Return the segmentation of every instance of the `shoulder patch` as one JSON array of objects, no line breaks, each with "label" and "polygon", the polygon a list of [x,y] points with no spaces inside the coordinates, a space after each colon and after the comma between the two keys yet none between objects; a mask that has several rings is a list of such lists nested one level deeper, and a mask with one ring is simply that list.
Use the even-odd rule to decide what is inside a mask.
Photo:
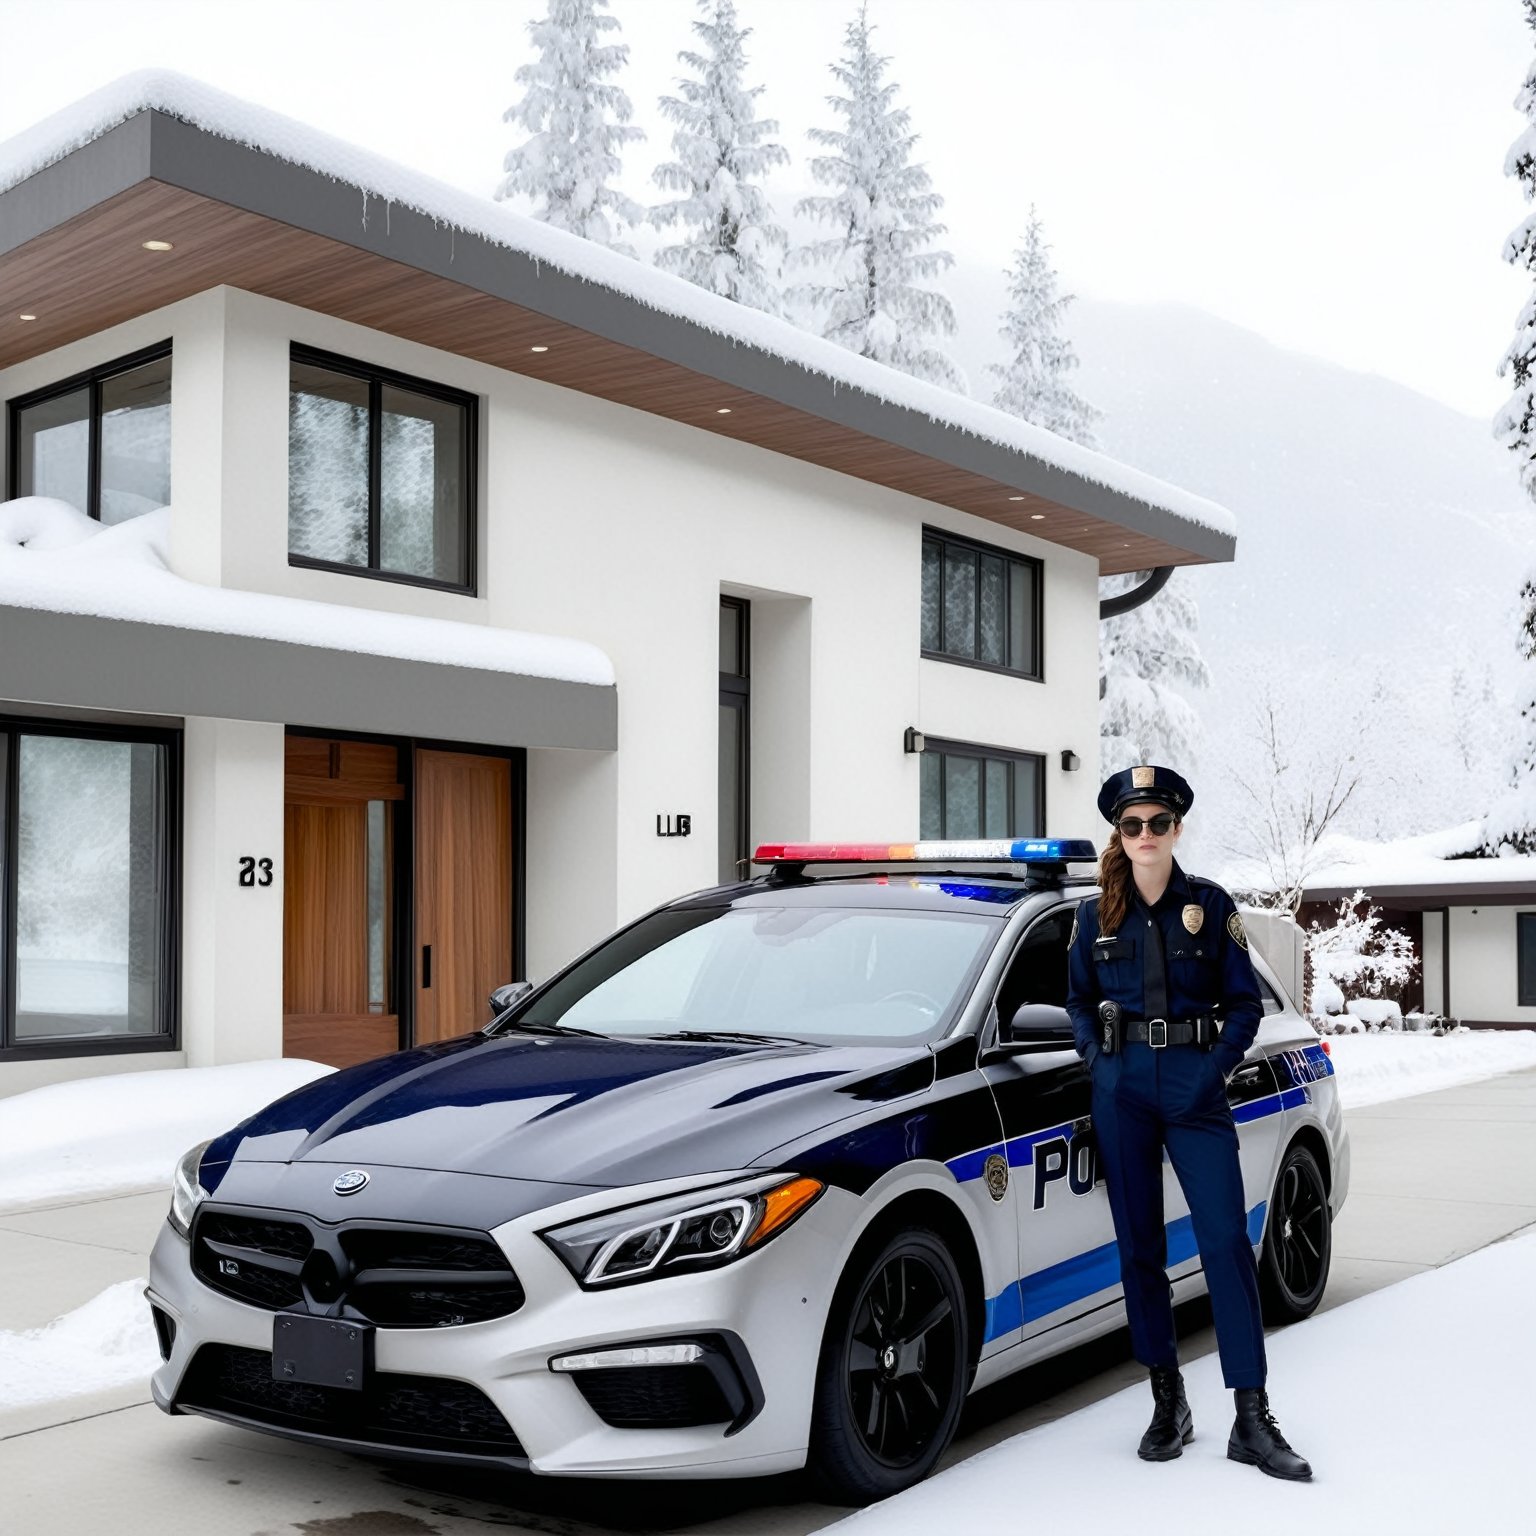
[{"label": "shoulder patch", "polygon": [[1232,939],[1245,951],[1249,948],[1244,925],[1240,914],[1234,910],[1227,919],[1227,930]]}]

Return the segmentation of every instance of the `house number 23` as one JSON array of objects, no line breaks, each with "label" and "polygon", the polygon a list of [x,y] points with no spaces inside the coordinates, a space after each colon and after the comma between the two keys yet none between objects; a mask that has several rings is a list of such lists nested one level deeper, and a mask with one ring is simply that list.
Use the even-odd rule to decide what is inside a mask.
[{"label": "house number 23", "polygon": [[273,880],[273,860],[267,857],[240,856],[239,861],[239,871],[238,884],[242,887],[269,887]]}]

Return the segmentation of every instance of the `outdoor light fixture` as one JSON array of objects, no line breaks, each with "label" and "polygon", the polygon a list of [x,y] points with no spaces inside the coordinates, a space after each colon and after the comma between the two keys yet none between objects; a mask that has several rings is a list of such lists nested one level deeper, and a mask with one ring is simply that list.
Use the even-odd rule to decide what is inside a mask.
[{"label": "outdoor light fixture", "polygon": [[1033,513],[1035,514],[1030,514],[1031,520],[1044,520],[1046,515],[1042,513]]},{"label": "outdoor light fixture", "polygon": [[909,754],[922,754],[925,749],[925,737],[923,732],[917,728],[908,726],[904,734],[904,751]]},{"label": "outdoor light fixture", "polygon": [[142,243],[142,248],[148,251],[159,252],[165,252],[170,251],[174,248],[171,242],[160,240],[147,240]]},{"label": "outdoor light fixture", "polygon": [[1007,499],[1011,502],[1023,502],[1026,498],[1022,495],[1012,495]]},{"label": "outdoor light fixture", "polygon": [[31,313],[21,313],[18,317],[19,321],[26,322],[35,321],[38,315]]},{"label": "outdoor light fixture", "polygon": [[716,414],[724,415],[727,414],[731,414],[731,408],[727,407],[717,408]]},{"label": "outdoor light fixture", "polygon": [[1063,749],[1061,753],[1061,770],[1069,772],[1076,771],[1080,768],[1080,757],[1070,749]]},{"label": "outdoor light fixture", "polygon": [[546,345],[534,345],[530,347],[530,351],[534,353],[546,353],[551,349]]}]

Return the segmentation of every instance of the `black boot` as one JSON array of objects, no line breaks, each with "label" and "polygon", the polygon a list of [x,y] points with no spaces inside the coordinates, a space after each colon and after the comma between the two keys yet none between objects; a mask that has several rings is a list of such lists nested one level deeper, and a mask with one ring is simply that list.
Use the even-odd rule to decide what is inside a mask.
[{"label": "black boot", "polygon": [[1288,1480],[1309,1480],[1313,1472],[1308,1462],[1294,1452],[1281,1433],[1269,1407],[1266,1392],[1262,1389],[1240,1389],[1235,1392],[1236,1418],[1229,1440],[1227,1455],[1231,1460],[1257,1466],[1267,1475]]},{"label": "black boot", "polygon": [[1183,1446],[1193,1439],[1192,1417],[1180,1372],[1176,1367],[1151,1367],[1151,1384],[1156,1406],[1149,1426],[1142,1438],[1138,1450],[1141,1459],[1152,1461],[1167,1461],[1181,1456]]}]

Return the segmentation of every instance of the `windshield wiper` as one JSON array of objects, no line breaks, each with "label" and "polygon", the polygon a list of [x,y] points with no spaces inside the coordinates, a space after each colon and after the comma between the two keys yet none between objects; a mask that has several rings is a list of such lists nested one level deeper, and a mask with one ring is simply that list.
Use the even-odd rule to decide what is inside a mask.
[{"label": "windshield wiper", "polygon": [[596,1031],[554,1023],[513,1021],[500,1025],[497,1032],[514,1031],[533,1034],[559,1036],[575,1036],[604,1039],[613,1038]]},{"label": "windshield wiper", "polygon": [[712,1042],[771,1043],[785,1043],[799,1045],[809,1045],[813,1043],[799,1038],[779,1035],[722,1030],[689,1030],[647,1035],[650,1039]]}]

